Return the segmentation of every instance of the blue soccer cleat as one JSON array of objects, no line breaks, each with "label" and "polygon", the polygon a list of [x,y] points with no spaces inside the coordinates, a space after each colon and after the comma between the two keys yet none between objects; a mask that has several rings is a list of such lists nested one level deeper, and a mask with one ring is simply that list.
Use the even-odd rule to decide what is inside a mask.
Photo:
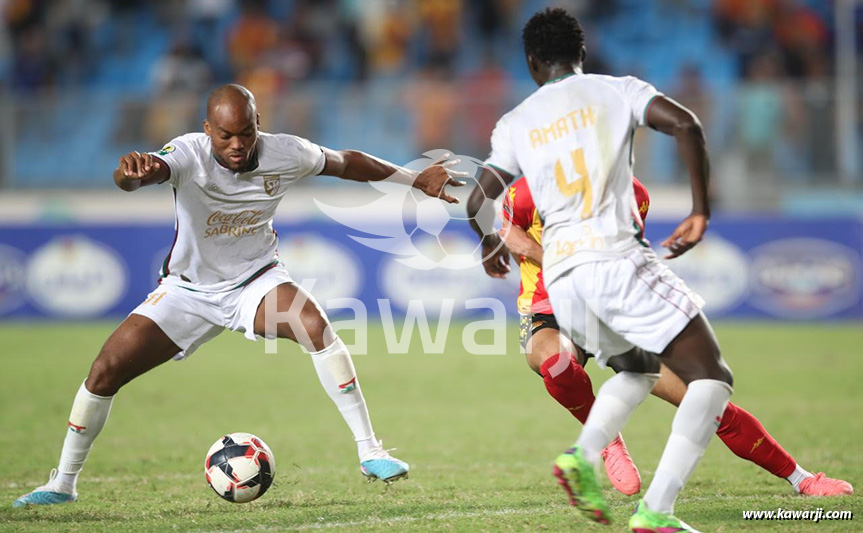
[{"label": "blue soccer cleat", "polygon": [[360,466],[362,474],[366,477],[369,482],[379,479],[388,484],[403,478],[407,478],[410,468],[407,463],[391,456],[381,445],[370,450],[364,454],[361,460]]},{"label": "blue soccer cleat", "polygon": [[12,507],[25,507],[31,505],[52,505],[56,504],[69,503],[77,501],[77,493],[72,493],[58,492],[56,487],[53,482],[57,475],[57,471],[55,468],[51,473],[49,481],[46,485],[41,486],[15,500]]}]

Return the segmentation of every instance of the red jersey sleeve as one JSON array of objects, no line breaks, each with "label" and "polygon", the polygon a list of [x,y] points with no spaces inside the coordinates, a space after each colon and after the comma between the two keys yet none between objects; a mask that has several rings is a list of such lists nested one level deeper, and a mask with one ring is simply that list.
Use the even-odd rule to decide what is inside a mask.
[{"label": "red jersey sleeve", "polygon": [[533,220],[535,207],[530,191],[524,178],[516,180],[508,189],[503,202],[503,210],[502,215],[504,219],[523,229],[527,230],[530,226]]}]

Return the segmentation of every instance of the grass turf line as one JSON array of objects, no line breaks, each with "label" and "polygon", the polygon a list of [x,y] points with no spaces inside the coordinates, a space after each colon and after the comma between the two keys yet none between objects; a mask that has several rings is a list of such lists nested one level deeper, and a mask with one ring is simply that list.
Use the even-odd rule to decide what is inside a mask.
[{"label": "grass turf line", "polygon": [[[429,530],[603,530],[576,516],[550,474],[552,459],[576,438],[580,425],[545,393],[541,380],[529,371],[517,349],[514,326],[508,339],[508,355],[466,355],[461,345],[461,329],[454,326],[444,355],[423,354],[416,336],[409,355],[361,355],[354,358],[378,436],[412,467],[411,478],[389,487],[362,482],[350,433],[318,383],[308,357],[285,341],[278,355],[263,354],[263,343],[251,343],[238,334],[225,333],[184,362],[166,364],[126,387],[117,398],[109,422],[95,446],[79,483],[80,502],[51,508],[12,509],[13,499],[45,481],[58,457],[72,398],[112,325],[32,325],[9,323],[0,326],[0,403],[4,425],[0,443],[8,455],[0,466],[0,531],[269,531],[292,529]],[[732,455],[716,438],[678,501],[677,514],[703,531],[860,531],[863,512],[859,491],[863,489],[863,423],[860,418],[863,332],[858,324],[828,326],[719,324],[716,330],[736,377],[734,401],[755,414],[805,468],[850,480],[859,490],[851,498],[815,499],[797,497],[787,483]],[[205,451],[221,434],[236,431],[255,432],[273,448],[277,464],[276,483],[260,501],[244,505],[225,503],[207,487],[202,470]],[[647,484],[669,433],[673,408],[652,397],[636,412],[623,434]],[[794,509],[852,510],[856,516],[852,522],[743,521],[741,510]],[[608,531],[623,530],[636,500],[612,491],[603,475],[614,523]],[[381,327],[369,331],[370,353],[385,347]],[[610,375],[588,365],[595,387]]]}]

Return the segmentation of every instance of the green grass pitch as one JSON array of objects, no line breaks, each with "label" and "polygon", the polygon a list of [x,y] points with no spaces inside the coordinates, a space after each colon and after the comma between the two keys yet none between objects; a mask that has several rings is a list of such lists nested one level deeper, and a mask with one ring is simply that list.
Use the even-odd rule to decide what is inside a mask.
[{"label": "green grass pitch", "polygon": [[[636,500],[607,489],[614,523],[606,528],[588,523],[567,505],[550,472],[552,459],[576,438],[580,425],[547,395],[540,379],[529,371],[517,349],[515,330],[510,332],[507,355],[465,355],[459,327],[452,327],[445,356],[422,354],[417,334],[410,355],[386,355],[381,326],[369,332],[370,355],[354,357],[379,438],[412,466],[411,478],[385,489],[382,483],[366,484],[359,471],[351,435],[319,385],[308,357],[286,341],[277,355],[263,354],[263,343],[253,343],[227,332],[183,362],[166,364],[123,389],[79,481],[80,502],[51,508],[12,509],[14,498],[43,482],[57,461],[73,396],[112,324],[33,325],[9,323],[0,326],[0,404],[3,426],[0,436],[0,529],[7,531],[273,531],[286,529],[623,531]],[[858,495],[835,499],[798,497],[787,483],[732,455],[716,438],[677,503],[677,515],[703,531],[863,531],[863,420],[863,327],[858,323],[841,325],[718,324],[717,332],[736,379],[735,401],[755,414],[804,467],[848,480],[857,485]],[[236,431],[254,432],[269,444],[278,460],[275,484],[263,498],[245,506],[222,501],[207,487],[202,470],[205,451],[221,434]],[[623,434],[647,484],[670,429],[673,408],[651,397],[634,415]],[[849,522],[743,521],[741,511],[778,509],[851,510],[856,516]],[[609,376],[589,364],[595,387]]]}]

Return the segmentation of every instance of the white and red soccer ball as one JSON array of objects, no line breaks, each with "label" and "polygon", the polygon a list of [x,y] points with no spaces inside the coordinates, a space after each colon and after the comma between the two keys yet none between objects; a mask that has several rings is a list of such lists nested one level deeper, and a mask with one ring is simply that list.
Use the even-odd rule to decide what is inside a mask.
[{"label": "white and red soccer ball", "polygon": [[260,438],[248,433],[232,433],[222,437],[213,444],[207,453],[205,464],[205,473],[208,484],[218,495],[226,500],[237,503],[244,503],[252,501],[263,495],[272,484],[275,473],[275,460],[272,451]]}]

